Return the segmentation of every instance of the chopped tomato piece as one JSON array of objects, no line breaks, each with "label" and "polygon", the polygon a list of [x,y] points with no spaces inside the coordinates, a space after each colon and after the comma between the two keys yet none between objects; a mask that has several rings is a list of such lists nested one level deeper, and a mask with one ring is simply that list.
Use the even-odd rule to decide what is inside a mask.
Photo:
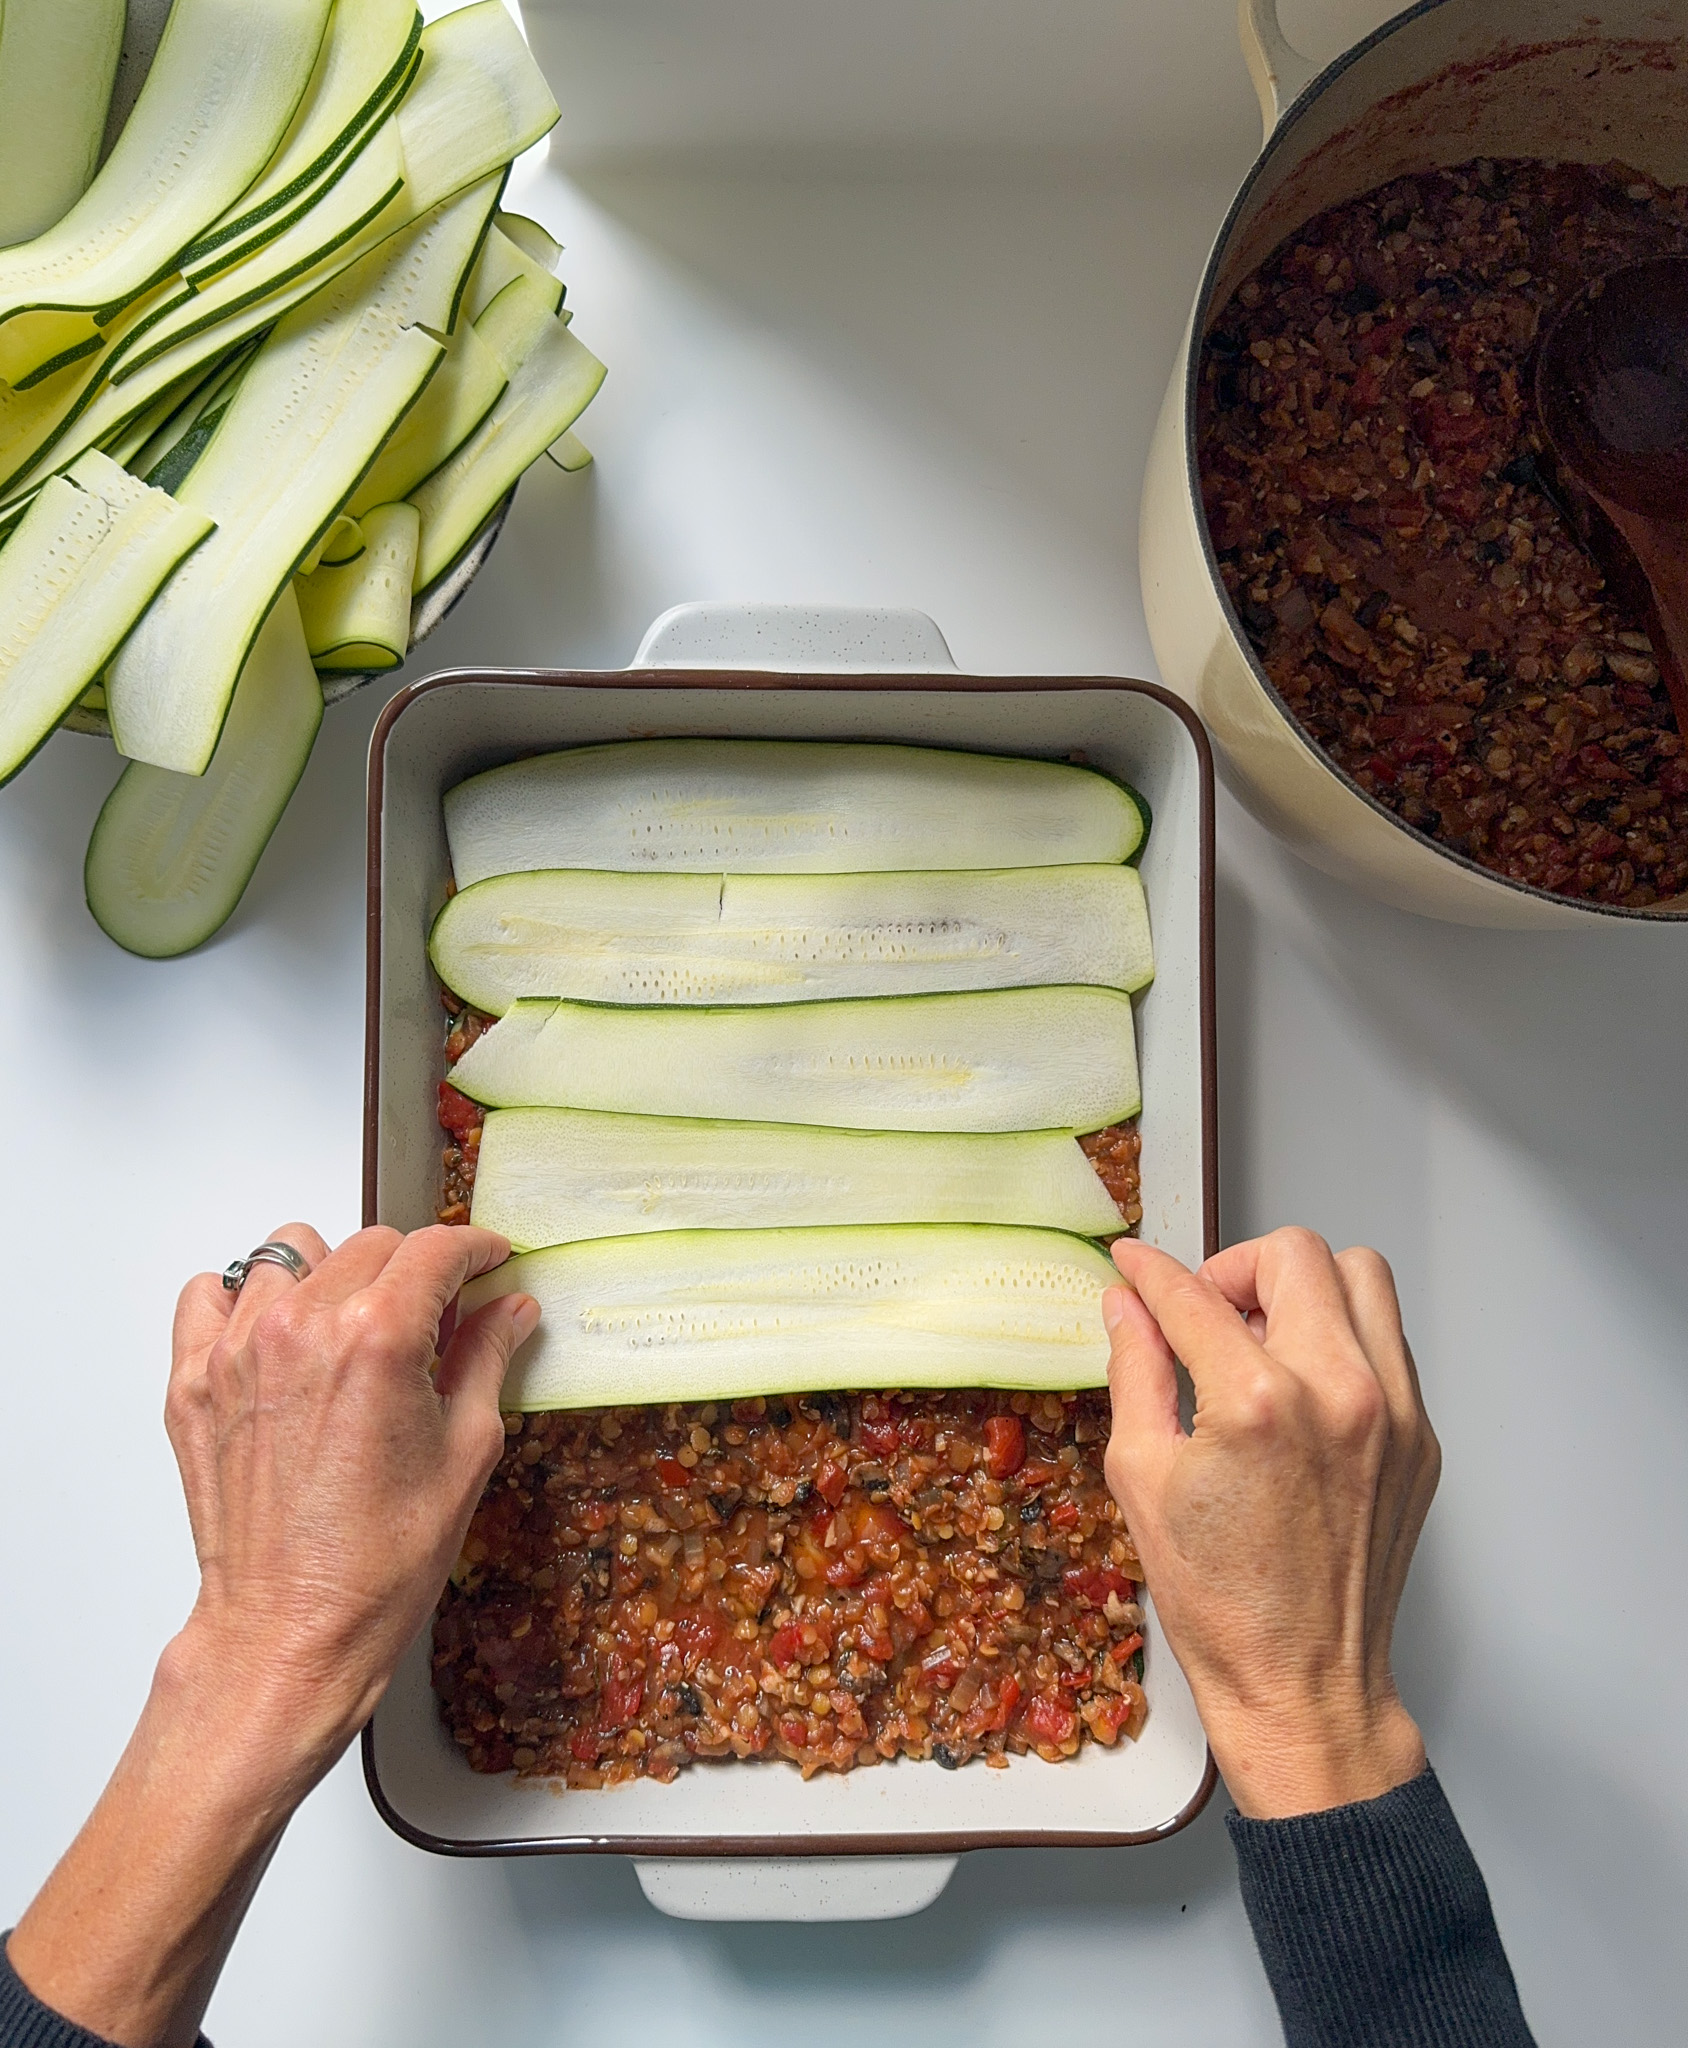
[{"label": "chopped tomato piece", "polygon": [[627,1668],[612,1661],[611,1670],[604,1683],[601,1696],[601,1723],[607,1729],[617,1729],[631,1725],[637,1717],[643,1701],[645,1677],[642,1667]]},{"label": "chopped tomato piece", "polygon": [[800,1659],[802,1640],[800,1628],[794,1625],[788,1625],[775,1632],[769,1643],[768,1653],[769,1659],[776,1667],[784,1667],[798,1663]]},{"label": "chopped tomato piece", "polygon": [[858,1510],[855,1517],[855,1533],[858,1543],[869,1548],[897,1548],[905,1532],[905,1524],[892,1508],[881,1505],[867,1505]]},{"label": "chopped tomato piece", "polygon": [[1124,1664],[1143,1647],[1145,1639],[1140,1632],[1136,1632],[1111,1648],[1109,1655],[1116,1664]]},{"label": "chopped tomato piece", "polygon": [[1049,1518],[1051,1526],[1062,1529],[1069,1529],[1077,1525],[1080,1518],[1078,1505],[1070,1500],[1063,1500],[1051,1512]]},{"label": "chopped tomato piece", "polygon": [[1025,1434],[1023,1422],[1013,1413],[990,1416],[984,1426],[988,1470],[991,1478],[999,1481],[1010,1477],[1020,1470],[1025,1460]]},{"label": "chopped tomato piece", "polygon": [[1111,1566],[1086,1566],[1070,1567],[1062,1573],[1063,1590],[1069,1598],[1094,1607],[1104,1607],[1111,1593],[1122,1601],[1131,1600],[1135,1591],[1135,1583],[1122,1572]]},{"label": "chopped tomato piece", "polygon": [[869,1419],[865,1412],[860,1429],[860,1440],[863,1447],[875,1456],[884,1459],[894,1457],[902,1445],[898,1421],[893,1413]]},{"label": "chopped tomato piece", "polygon": [[1052,1746],[1058,1746],[1070,1740],[1077,1731],[1079,1719],[1055,1692],[1045,1692],[1034,1696],[1026,1710],[1025,1719],[1027,1729],[1036,1741]]},{"label": "chopped tomato piece", "polygon": [[717,1647],[721,1634],[720,1623],[712,1616],[694,1613],[677,1619],[675,1637],[688,1657],[695,1662],[711,1654]]},{"label": "chopped tomato piece", "polygon": [[859,1546],[851,1545],[836,1556],[823,1572],[827,1584],[839,1588],[855,1586],[867,1574],[868,1565]]},{"label": "chopped tomato piece", "polygon": [[483,1123],[485,1113],[481,1106],[446,1082],[440,1082],[438,1090],[438,1121],[444,1129],[460,1137]]},{"label": "chopped tomato piece", "polygon": [[662,1485],[671,1489],[681,1490],[687,1487],[691,1476],[686,1467],[674,1458],[664,1457],[657,1461],[654,1470]]},{"label": "chopped tomato piece", "polygon": [[816,1490],[831,1508],[837,1508],[843,1498],[848,1483],[845,1468],[829,1461],[819,1472],[814,1483]]},{"label": "chopped tomato piece", "polygon": [[590,1763],[595,1760],[597,1753],[597,1738],[595,1732],[590,1730],[582,1730],[572,1735],[569,1745],[571,1754],[577,1761]]},{"label": "chopped tomato piece", "polygon": [[1018,1476],[1029,1490],[1046,1484],[1060,1476],[1060,1467],[1047,1461],[1035,1458],[1027,1460]]}]

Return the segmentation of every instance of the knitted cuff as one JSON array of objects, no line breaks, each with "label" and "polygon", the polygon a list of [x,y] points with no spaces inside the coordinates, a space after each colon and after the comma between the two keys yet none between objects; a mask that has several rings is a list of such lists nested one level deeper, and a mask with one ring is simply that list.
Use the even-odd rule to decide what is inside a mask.
[{"label": "knitted cuff", "polygon": [[[111,2043],[50,2009],[32,1994],[17,1975],[10,1962],[5,1943],[10,1934],[0,1938],[0,2048],[113,2048]],[[209,2048],[209,2044],[200,2036],[197,2048]]]},{"label": "knitted cuff", "polygon": [[1373,1800],[1280,1820],[1260,1821],[1233,1814],[1226,1821],[1238,1860],[1243,1897],[1292,2048],[1534,2048],[1480,1872],[1434,1772],[1427,1768],[1418,1778]]}]

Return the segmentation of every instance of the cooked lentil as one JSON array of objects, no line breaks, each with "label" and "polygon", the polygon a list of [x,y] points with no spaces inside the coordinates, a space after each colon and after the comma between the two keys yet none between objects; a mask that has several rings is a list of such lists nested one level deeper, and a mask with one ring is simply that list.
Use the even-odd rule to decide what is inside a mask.
[{"label": "cooked lentil", "polygon": [[1554,469],[1533,412],[1534,346],[1551,313],[1595,277],[1650,256],[1688,254],[1688,188],[1669,188],[1630,167],[1479,160],[1389,183],[1306,223],[1245,280],[1218,315],[1202,349],[1197,427],[1205,513],[1227,591],[1273,684],[1308,734],[1367,792],[1406,821],[1503,876],[1582,899],[1640,909],[1688,890],[1688,764],[1648,633],[1644,587],[1610,588],[1584,543],[1599,513]]}]

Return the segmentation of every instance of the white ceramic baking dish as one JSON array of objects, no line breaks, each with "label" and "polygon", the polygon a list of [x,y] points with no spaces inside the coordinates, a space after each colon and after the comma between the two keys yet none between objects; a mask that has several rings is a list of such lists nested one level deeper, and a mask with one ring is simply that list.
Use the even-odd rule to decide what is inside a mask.
[{"label": "white ceramic baking dish", "polygon": [[[370,762],[365,1220],[409,1229],[433,1220],[442,1143],[432,1112],[442,1066],[442,1014],[424,943],[449,881],[440,797],[461,778],[499,762],[555,747],[658,734],[885,740],[1083,760],[1124,778],[1147,796],[1155,819],[1142,863],[1154,924],[1159,974],[1139,1005],[1144,1236],[1194,1264],[1217,1246],[1213,993],[1212,765],[1202,727],[1175,697],[1149,684],[1114,679],[981,679],[914,665],[949,661],[940,634],[918,615],[868,615],[864,630],[891,673],[840,672],[861,619],[759,607],[752,616],[697,607],[670,616],[640,656],[660,660],[664,646],[706,663],[748,646],[764,661],[794,642],[831,672],[758,673],[747,665],[601,673],[452,672],[425,679],[393,698],[375,731]],[[568,1791],[472,1773],[441,1726],[430,1689],[428,1641],[413,1645],[364,1738],[367,1782],[383,1817],[408,1840],[439,1853],[493,1855],[595,1851],[635,1855],[647,1893],[668,1912],[710,1918],[877,1918],[917,1910],[942,1891],[958,1851],[977,1847],[1144,1843],[1178,1831],[1202,1808],[1213,1784],[1213,1769],[1186,1682],[1150,1621],[1144,1680],[1151,1710],[1142,1740],[1054,1767],[1028,1756],[999,1771],[902,1762],[808,1782],[784,1764],[700,1764],[672,1783]]]}]

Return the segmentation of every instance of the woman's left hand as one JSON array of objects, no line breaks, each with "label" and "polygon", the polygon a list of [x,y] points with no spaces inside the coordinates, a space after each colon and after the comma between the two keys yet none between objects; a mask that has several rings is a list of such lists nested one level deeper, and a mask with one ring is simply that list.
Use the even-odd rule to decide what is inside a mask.
[{"label": "woman's left hand", "polygon": [[525,1294],[501,1296],[447,1335],[445,1327],[461,1285],[508,1256],[504,1239],[474,1228],[365,1229],[332,1252],[308,1225],[274,1232],[313,1269],[302,1281],[271,1262],[254,1265],[237,1296],[210,1273],[192,1280],[178,1302],[165,1422],[181,1472],[202,1582],[190,1619],[162,1655],[140,1722],[96,1810],[6,1944],[12,1966],[37,1999],[123,2048],[190,2048],[230,1941],[289,1816],[370,1715],[405,1648],[427,1622],[504,1441],[498,1394],[512,1350],[537,1326],[539,1306]]}]

